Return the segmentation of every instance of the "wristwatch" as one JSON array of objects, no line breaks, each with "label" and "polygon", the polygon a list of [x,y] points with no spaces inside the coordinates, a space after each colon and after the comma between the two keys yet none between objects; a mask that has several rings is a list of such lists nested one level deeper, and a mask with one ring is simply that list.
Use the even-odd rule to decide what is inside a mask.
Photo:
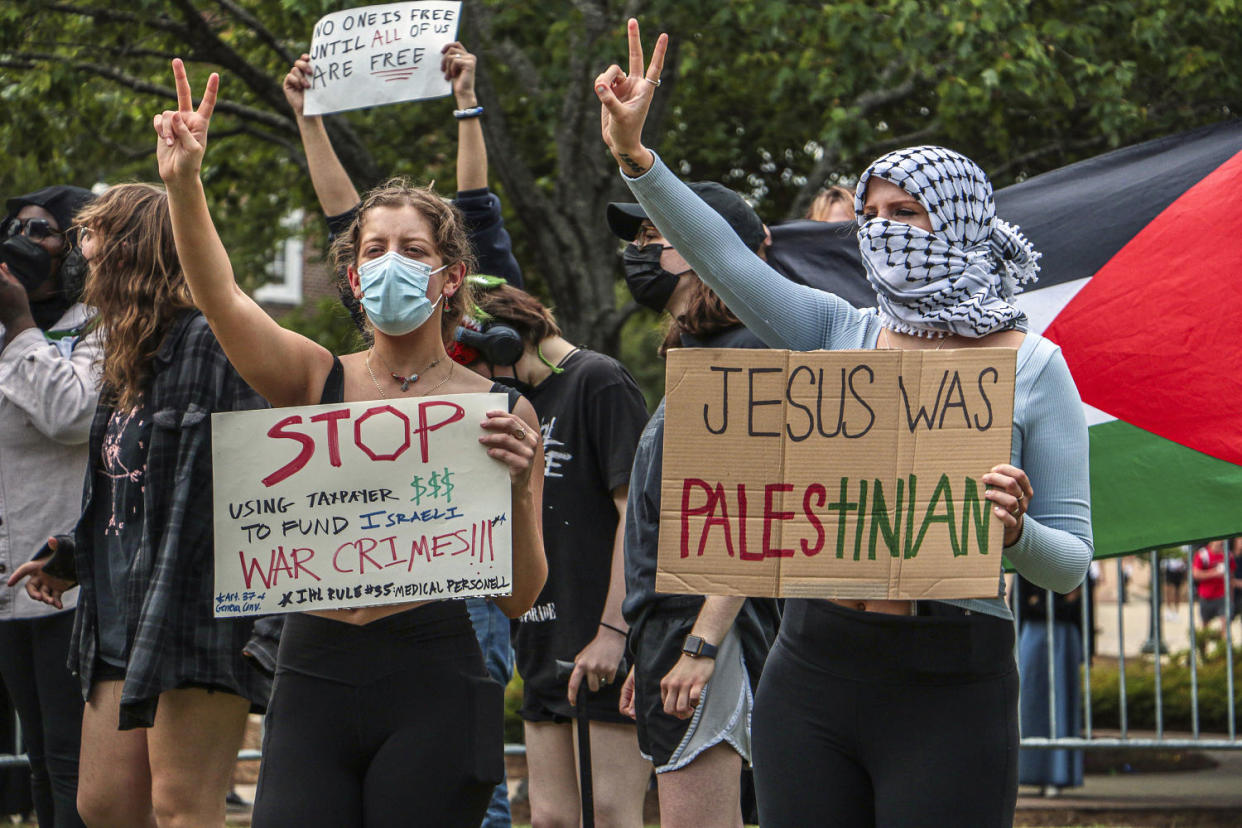
[{"label": "wristwatch", "polygon": [[686,637],[681,651],[692,658],[707,658],[714,659],[718,651],[718,647],[707,642],[699,636],[691,634]]}]

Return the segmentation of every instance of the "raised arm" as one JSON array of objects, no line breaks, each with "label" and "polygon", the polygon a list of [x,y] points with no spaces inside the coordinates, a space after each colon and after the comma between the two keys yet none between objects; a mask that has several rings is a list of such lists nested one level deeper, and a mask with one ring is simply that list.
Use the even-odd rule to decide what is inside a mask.
[{"label": "raised arm", "polygon": [[446,80],[451,82],[457,108],[455,115],[458,126],[457,184],[459,192],[486,188],[488,184],[488,159],[479,114],[465,114],[480,109],[475,92],[475,74],[477,58],[459,42],[455,41],[443,46],[441,68]]},{"label": "raised arm", "polygon": [[192,107],[190,86],[181,60],[172,61],[178,97],[178,111],[166,111],[154,117],[159,171],[169,194],[169,207],[178,256],[197,308],[202,310],[228,358],[247,383],[275,406],[317,403],[318,392],[331,367],[332,356],[326,349],[298,334],[281,327],[237,286],[230,260],[212,222],[199,173],[219,83],[218,75],[212,73],[197,111]]},{"label": "raised arm", "polygon": [[306,89],[310,89],[312,73],[309,54],[303,54],[290,69],[283,82],[283,89],[286,99],[294,113],[306,156],[312,184],[324,215],[335,216],[345,213],[360,203],[361,198],[335,152],[325,127],[322,116],[307,116],[303,114]]},{"label": "raised arm", "polygon": [[650,219],[709,287],[716,291],[735,314],[768,345],[799,350],[870,347],[877,330],[873,315],[862,313],[834,295],[788,281],[749,250],[727,223],[674,175],[640,140],[646,115],[658,85],[668,38],[661,34],[646,70],[637,21],[630,19],[628,27],[630,72],[626,74],[615,64],[595,79],[595,91],[601,102],[601,126],[603,138]]},{"label": "raised arm", "polygon": [[479,273],[500,277],[513,286],[523,289],[524,283],[521,269],[512,253],[512,244],[502,218],[499,199],[488,187],[488,160],[481,122],[482,113],[475,92],[475,76],[478,58],[457,41],[445,45],[442,51],[441,69],[452,84],[458,115],[457,185],[458,191],[454,203],[463,213],[471,243],[475,253]]}]

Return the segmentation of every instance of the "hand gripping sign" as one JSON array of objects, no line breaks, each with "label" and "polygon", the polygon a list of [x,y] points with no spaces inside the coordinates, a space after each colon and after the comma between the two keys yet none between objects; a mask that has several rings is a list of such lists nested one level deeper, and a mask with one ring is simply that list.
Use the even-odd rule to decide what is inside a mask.
[{"label": "hand gripping sign", "polygon": [[1010,460],[1016,352],[1012,349],[980,348],[951,351],[866,350],[801,352],[710,349],[677,349],[668,356],[659,556],[656,587],[660,592],[764,596],[897,599],[994,597],[998,591],[1004,529],[984,497],[983,473]]},{"label": "hand gripping sign", "polygon": [[348,608],[405,602],[511,593],[511,492],[508,471],[477,441],[486,411],[507,407],[507,398],[498,394],[463,394],[212,414],[215,550],[215,616],[221,617],[319,609]]},{"label": "hand gripping sign", "polygon": [[441,0],[422,0],[418,2],[393,3],[355,8],[332,13],[321,18],[314,27],[311,46],[312,84],[305,97],[304,114],[309,116],[393,103],[446,96],[451,93],[451,85],[439,71],[441,47],[457,39],[461,3]]}]

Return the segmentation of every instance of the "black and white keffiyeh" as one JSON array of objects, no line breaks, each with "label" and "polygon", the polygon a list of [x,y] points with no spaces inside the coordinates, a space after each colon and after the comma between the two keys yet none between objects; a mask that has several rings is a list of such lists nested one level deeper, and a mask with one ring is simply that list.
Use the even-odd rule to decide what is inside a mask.
[{"label": "black and white keffiyeh", "polygon": [[[1037,278],[1039,255],[1016,227],[996,218],[992,184],[976,163],[954,151],[933,145],[895,150],[872,163],[858,181],[855,204],[860,250],[869,281],[877,291],[879,317],[883,325],[899,332],[925,336],[952,334],[977,338],[1002,329],[1025,326],[1025,315],[1010,302],[1014,296]],[[903,223],[877,218],[865,219],[862,213],[869,179],[878,178],[902,188],[920,201],[930,215],[931,233]]]}]

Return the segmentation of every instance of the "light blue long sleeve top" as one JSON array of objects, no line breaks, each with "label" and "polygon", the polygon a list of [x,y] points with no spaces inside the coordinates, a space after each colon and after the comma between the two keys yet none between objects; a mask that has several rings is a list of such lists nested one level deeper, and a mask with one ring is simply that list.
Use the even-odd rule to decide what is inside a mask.
[{"label": "light blue long sleeve top", "polygon": [[[1017,354],[1011,463],[1026,472],[1034,489],[1018,542],[1004,549],[1004,555],[1025,578],[1040,586],[1067,593],[1083,581],[1093,553],[1090,508],[1088,436],[1081,400],[1059,347],[1044,338],[1028,332]],[[727,223],[669,170],[657,156],[653,167],[638,178],[624,178],[655,226],[748,328],[772,347],[797,350],[874,348],[881,328],[875,309],[857,309],[835,295],[787,280],[749,250]],[[996,598],[947,601],[974,612],[1008,618],[1012,616],[1003,598],[1003,579]]]}]

